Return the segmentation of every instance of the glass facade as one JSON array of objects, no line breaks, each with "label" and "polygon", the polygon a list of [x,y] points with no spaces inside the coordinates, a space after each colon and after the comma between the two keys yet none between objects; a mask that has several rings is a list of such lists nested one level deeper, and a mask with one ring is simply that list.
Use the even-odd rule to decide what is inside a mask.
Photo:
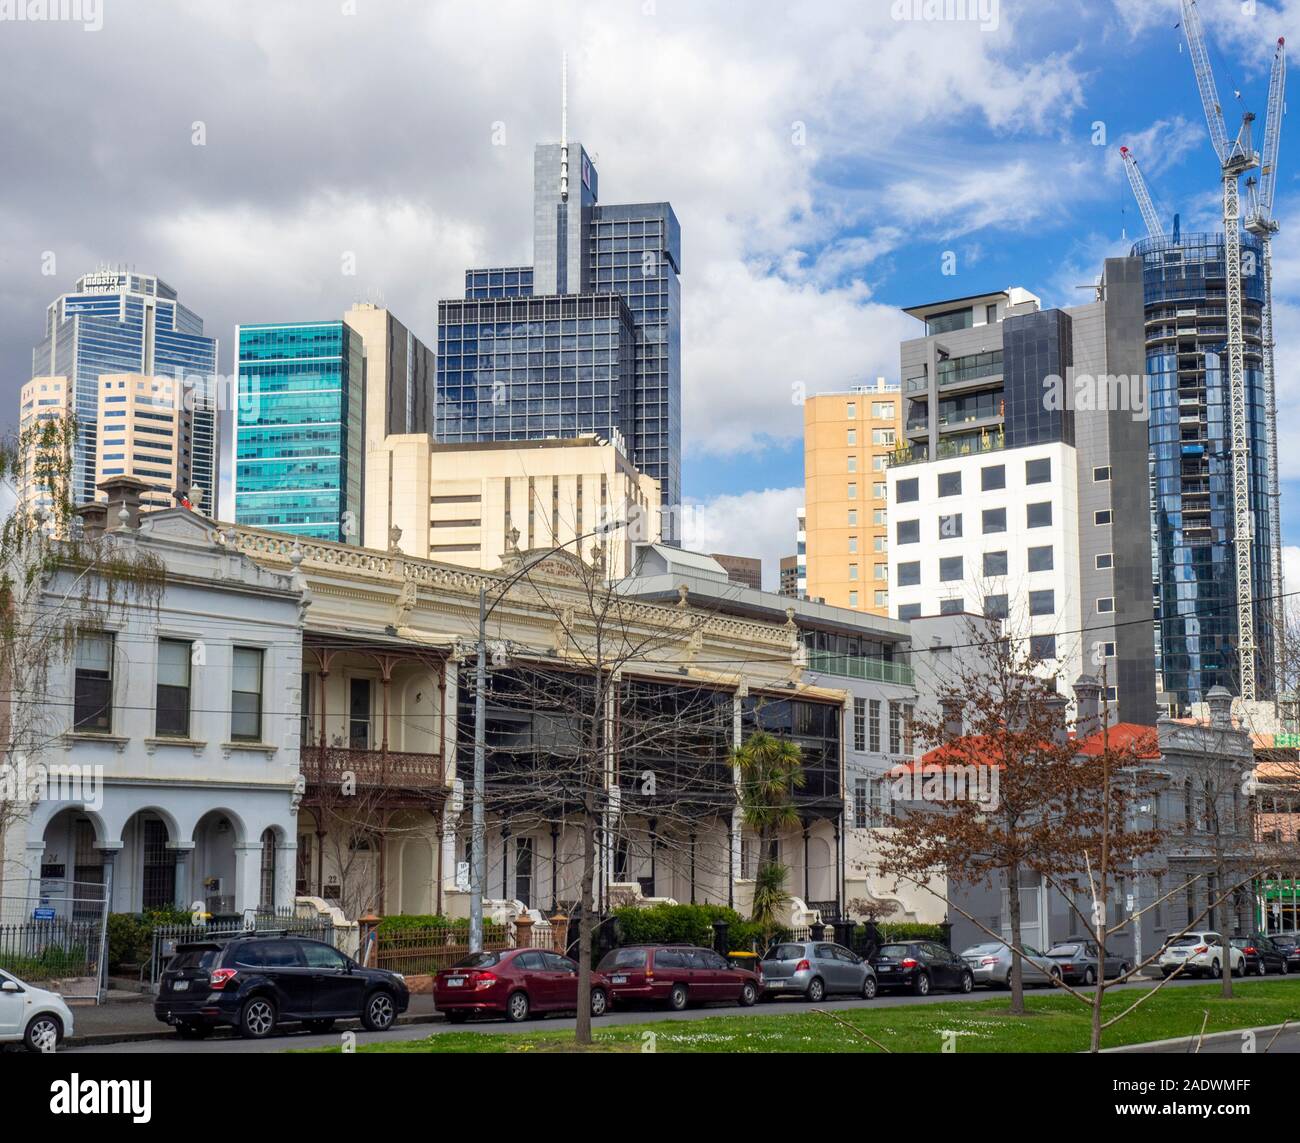
[{"label": "glass facade", "polygon": [[178,302],[176,291],[156,277],[123,271],[102,271],[82,276],[72,293],[63,295],[48,307],[45,337],[32,353],[32,376],[61,375],[69,377],[71,406],[77,419],[78,437],[74,451],[74,492],[79,502],[93,501],[99,430],[98,419],[99,377],[104,374],[133,373],[176,378],[193,391],[192,450],[185,448],[179,460],[189,485],[202,488],[204,506],[212,505],[215,492],[215,418],[212,398],[217,354],[217,339],[204,336],[202,319]]},{"label": "glass facade", "polygon": [[[1182,704],[1204,701],[1206,692],[1217,684],[1239,694],[1232,485],[1230,463],[1231,435],[1226,350],[1226,281],[1221,234],[1185,234],[1177,244],[1167,237],[1138,242],[1132,253],[1143,261],[1148,387],[1153,569],[1157,663],[1163,690]],[[1265,411],[1261,361],[1262,255],[1256,238],[1242,235],[1243,265],[1257,270],[1243,276],[1243,304],[1248,431],[1250,438],[1250,502],[1253,519],[1253,580],[1259,697],[1271,696],[1273,687],[1269,557]]]},{"label": "glass facade", "polygon": [[317,539],[359,544],[361,537],[363,437],[363,339],[342,321],[240,326],[237,330],[237,368],[240,394],[236,412],[235,522]]},{"label": "glass facade", "polygon": [[1056,394],[1064,398],[1066,373],[1073,366],[1071,318],[1063,310],[1055,309],[1008,316],[1003,323],[1004,386],[1006,402],[1005,447],[1011,449],[1032,445],[1061,442],[1074,446],[1074,416],[1067,400],[1048,400],[1051,391],[1043,385],[1046,379],[1058,378]]}]

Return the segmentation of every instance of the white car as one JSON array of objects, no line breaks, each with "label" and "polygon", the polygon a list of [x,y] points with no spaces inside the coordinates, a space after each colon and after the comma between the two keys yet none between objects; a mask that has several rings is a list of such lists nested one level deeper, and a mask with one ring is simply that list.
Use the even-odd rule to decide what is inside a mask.
[{"label": "white car", "polygon": [[1245,956],[1242,950],[1230,944],[1225,943],[1221,935],[1215,932],[1205,931],[1185,934],[1170,941],[1161,952],[1157,965],[1163,976],[1167,977],[1184,965],[1182,976],[1209,976],[1215,978],[1221,977],[1226,953],[1232,975],[1242,975],[1245,970]]},{"label": "white car", "polygon": [[32,1052],[52,1052],[64,1038],[73,1034],[73,1014],[63,998],[56,993],[35,987],[0,969],[0,1043],[21,1041]]}]

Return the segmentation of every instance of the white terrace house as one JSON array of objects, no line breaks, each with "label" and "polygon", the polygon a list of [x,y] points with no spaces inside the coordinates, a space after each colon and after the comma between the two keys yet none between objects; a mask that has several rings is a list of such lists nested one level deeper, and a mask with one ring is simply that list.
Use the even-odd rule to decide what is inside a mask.
[{"label": "white terrace house", "polygon": [[[30,914],[35,903],[69,914],[106,893],[114,913],[201,902],[213,913],[291,903],[297,837],[299,672],[304,584],[291,568],[267,570],[225,543],[209,522],[182,508],[139,515],[141,482],[125,479],[102,483],[110,502],[82,510],[88,532],[103,530],[110,548],[149,553],[163,563],[166,584],[152,600],[143,593],[79,612],[77,644],[69,660],[51,667],[43,752],[28,760],[78,777],[46,791],[1,838],[4,864],[0,906],[7,918]],[[79,572],[69,568],[50,577],[41,606],[57,616]]]}]

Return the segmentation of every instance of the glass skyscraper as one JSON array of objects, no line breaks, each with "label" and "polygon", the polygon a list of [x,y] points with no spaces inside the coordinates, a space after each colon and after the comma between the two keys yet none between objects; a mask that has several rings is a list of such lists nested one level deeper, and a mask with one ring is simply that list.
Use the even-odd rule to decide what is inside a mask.
[{"label": "glass skyscraper", "polygon": [[580,143],[568,145],[567,182],[561,185],[565,159],[561,144],[538,145],[534,159],[534,266],[467,270],[464,299],[439,303],[437,437],[443,443],[544,437],[593,431],[611,437],[616,430],[638,470],[660,481],[663,506],[676,507],[681,499],[680,227],[670,204],[600,205],[597,171]]},{"label": "glass skyscraper", "polygon": [[[1206,691],[1217,684],[1239,694],[1230,413],[1227,361],[1226,280],[1222,234],[1183,234],[1178,242],[1164,236],[1137,242],[1132,253],[1142,259],[1148,384],[1153,569],[1157,662],[1163,692],[1181,706],[1205,700]],[[1243,274],[1243,314],[1247,411],[1250,440],[1250,506],[1254,522],[1252,544],[1255,637],[1260,698],[1273,693],[1273,650],[1265,414],[1261,353],[1262,275]],[[1243,265],[1263,266],[1257,238],[1242,234]]]},{"label": "glass skyscraper", "polygon": [[179,302],[176,291],[158,277],[126,271],[103,270],[81,276],[72,292],[62,295],[48,307],[44,339],[32,351],[32,376],[67,376],[70,405],[77,420],[77,440],[74,452],[74,495],[80,503],[94,500],[98,436],[99,377],[106,374],[136,374],[179,379],[178,389],[193,408],[190,443],[181,442],[180,465],[189,485],[202,488],[204,508],[210,511],[215,493],[215,425],[214,390],[218,340],[203,335],[203,320]]},{"label": "glass skyscraper", "polygon": [[360,543],[363,475],[364,360],[362,336],[341,320],[321,322],[244,325],[236,327],[238,399],[235,417],[235,522],[321,540]]}]

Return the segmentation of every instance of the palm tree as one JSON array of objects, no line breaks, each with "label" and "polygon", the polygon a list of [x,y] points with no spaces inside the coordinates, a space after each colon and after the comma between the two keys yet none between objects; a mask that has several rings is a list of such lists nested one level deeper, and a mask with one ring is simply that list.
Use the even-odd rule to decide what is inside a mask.
[{"label": "palm tree", "polygon": [[799,744],[759,729],[733,751],[733,762],[740,774],[740,802],[743,821],[759,837],[759,864],[756,874],[751,919],[762,926],[765,944],[770,942],[778,927],[777,918],[782,906],[790,898],[785,888],[789,869],[776,860],[775,845],[778,832],[799,822],[792,794],[805,783]]}]

